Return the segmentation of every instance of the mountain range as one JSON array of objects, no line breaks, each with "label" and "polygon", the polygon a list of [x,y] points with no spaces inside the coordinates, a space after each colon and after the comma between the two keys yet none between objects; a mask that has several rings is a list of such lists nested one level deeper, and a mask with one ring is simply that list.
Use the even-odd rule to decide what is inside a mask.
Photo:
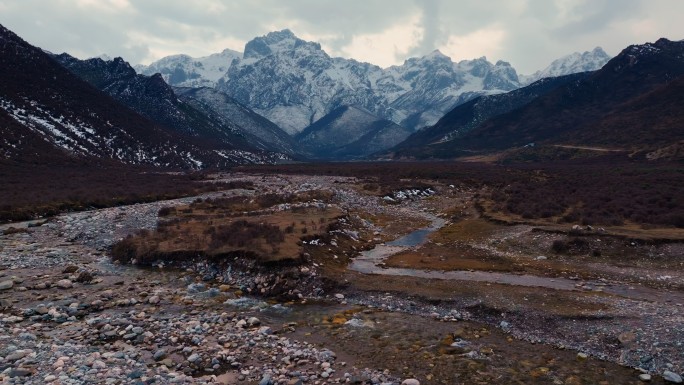
[{"label": "mountain range", "polygon": [[506,62],[489,63],[485,58],[455,62],[438,51],[385,69],[355,60],[330,57],[319,44],[302,40],[288,30],[270,33],[247,43],[243,53],[228,50],[196,60],[184,54],[165,58],[149,66],[134,68],[121,58],[104,57],[81,60],[67,54],[55,55],[34,47],[5,28],[0,28],[0,69],[3,80],[0,89],[0,162],[51,162],[72,159],[102,159],[115,162],[181,168],[225,167],[236,164],[314,159],[325,160],[347,160],[373,157],[410,159],[447,158],[501,154],[526,159],[551,148],[644,154],[644,159],[681,158],[684,150],[682,91],[684,84],[684,42],[661,39],[654,43],[630,46],[612,59],[601,49],[568,55],[529,76],[521,76]]},{"label": "mountain range", "polygon": [[390,151],[393,156],[404,158],[448,158],[490,154],[503,151],[521,151],[535,158],[542,151],[549,152],[549,148],[591,151],[600,153],[619,152],[644,155],[649,159],[664,157],[681,159],[684,151],[684,41],[671,41],[663,38],[653,43],[629,46],[597,71],[569,76],[542,80],[508,94],[482,97],[457,107],[445,116],[435,125],[418,132]]},{"label": "mountain range", "polygon": [[[148,75],[160,73],[169,84],[176,86],[209,86],[223,92],[277,124],[292,136],[299,133],[318,120],[340,107],[353,106],[412,130],[432,124],[454,107],[478,96],[502,93],[518,88],[531,78],[521,81],[515,69],[504,61],[492,63],[483,58],[455,62],[437,50],[421,58],[410,58],[401,65],[384,68],[350,59],[330,57],[318,43],[304,41],[286,29],[253,39],[246,44],[242,54],[229,50],[203,58],[194,59],[184,55],[166,57],[148,66],[136,66],[138,72]],[[540,77],[547,73],[556,76],[600,68],[609,58],[601,48],[589,52],[573,54],[561,59],[532,77]],[[219,57],[224,60],[223,65],[216,64]]]}]

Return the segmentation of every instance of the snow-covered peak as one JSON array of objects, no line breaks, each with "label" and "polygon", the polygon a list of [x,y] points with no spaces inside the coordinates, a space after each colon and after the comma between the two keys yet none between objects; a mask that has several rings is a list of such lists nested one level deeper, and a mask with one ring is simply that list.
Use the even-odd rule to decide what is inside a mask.
[{"label": "snow-covered peak", "polygon": [[522,84],[530,84],[542,78],[549,77],[554,77],[589,71],[597,70],[604,66],[611,58],[601,47],[597,47],[590,51],[586,51],[582,53],[578,52],[567,55],[555,60],[543,70],[538,71],[531,75],[522,77]]},{"label": "snow-covered peak", "polygon": [[414,70],[430,68],[444,67],[445,68],[454,66],[454,64],[450,58],[439,51],[440,50],[436,50],[422,57],[415,57],[406,59],[402,65],[389,67],[388,70],[393,71],[397,71],[401,73],[405,73]]},{"label": "snow-covered peak", "polygon": [[496,62],[496,64],[490,67],[483,81],[484,90],[501,90],[510,91],[520,87],[520,83],[518,75],[515,69],[507,62],[500,60]]},{"label": "snow-covered peak", "polygon": [[95,58],[96,59],[100,59],[107,62],[110,61],[114,60],[113,59],[112,57],[104,53],[97,56],[92,57],[91,59]]},{"label": "snow-covered peak", "polygon": [[259,59],[274,54],[284,52],[290,52],[301,47],[306,47],[315,50],[321,50],[320,44],[313,42],[307,42],[295,36],[293,32],[288,29],[284,29],[283,31],[271,32],[264,36],[255,38],[247,43],[244,50],[244,59]]},{"label": "snow-covered peak", "polygon": [[138,73],[150,76],[156,73],[161,73],[165,81],[170,84],[176,86],[199,87],[205,86],[214,87],[219,79],[226,73],[234,60],[242,57],[241,53],[230,49],[226,49],[221,52],[202,57],[196,58],[183,54],[168,56],[152,63],[148,66],[140,65],[134,67]]},{"label": "snow-covered peak", "polygon": [[422,58],[425,60],[447,60],[451,61],[451,59],[449,56],[445,55],[438,49],[437,49],[426,55]]}]

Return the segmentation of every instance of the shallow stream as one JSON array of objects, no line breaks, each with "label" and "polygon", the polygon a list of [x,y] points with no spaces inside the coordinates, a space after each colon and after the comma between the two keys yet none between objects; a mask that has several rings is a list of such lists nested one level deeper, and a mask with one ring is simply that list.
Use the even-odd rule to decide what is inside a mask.
[{"label": "shallow stream", "polygon": [[578,286],[578,280],[560,277],[548,277],[525,274],[521,274],[481,271],[465,271],[461,270],[449,271],[386,267],[383,261],[393,255],[424,244],[427,240],[429,235],[443,227],[447,222],[443,219],[427,213],[428,218],[433,222],[427,227],[418,229],[393,241],[378,245],[372,249],[363,252],[348,266],[350,270],[365,274],[373,274],[391,276],[405,276],[429,279],[469,281],[544,288],[557,290],[576,291],[589,289],[628,298],[661,302],[667,302],[684,303],[684,297],[682,293],[656,289],[642,286],[600,282],[583,282],[582,287]]}]

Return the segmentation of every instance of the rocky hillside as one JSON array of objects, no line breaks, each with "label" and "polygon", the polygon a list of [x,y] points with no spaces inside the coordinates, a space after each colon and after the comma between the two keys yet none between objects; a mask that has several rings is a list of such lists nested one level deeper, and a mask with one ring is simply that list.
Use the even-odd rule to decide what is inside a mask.
[{"label": "rocky hillside", "polygon": [[295,156],[298,151],[293,139],[277,125],[225,94],[208,87],[194,88],[174,87],[174,91],[181,100],[201,111],[207,116],[220,121],[227,126],[235,126],[251,145],[256,147]]},{"label": "rocky hillside", "polygon": [[294,137],[305,154],[314,158],[323,159],[339,159],[360,158],[391,147],[405,139],[412,132],[385,119],[380,118],[359,108],[350,106],[344,106],[336,109],[307,128],[299,134]]}]

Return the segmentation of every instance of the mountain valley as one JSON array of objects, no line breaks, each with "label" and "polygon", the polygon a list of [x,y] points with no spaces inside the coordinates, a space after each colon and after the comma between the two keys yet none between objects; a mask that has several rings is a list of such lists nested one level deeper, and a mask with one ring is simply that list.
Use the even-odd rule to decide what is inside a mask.
[{"label": "mountain valley", "polygon": [[[684,39],[629,45],[612,58],[601,48],[566,55],[530,75],[521,75],[509,62],[478,59],[454,61],[438,50],[386,67],[330,55],[319,43],[303,40],[287,28],[248,40],[241,53],[230,49],[198,58],[179,53],[142,66],[105,55],[85,60],[40,49],[0,25],[0,384],[27,384],[380,385],[495,384],[684,384]],[[190,5],[181,5],[187,23],[198,16]],[[190,39],[188,23],[170,35]],[[166,26],[174,7],[157,10]],[[98,4],[110,11],[133,3]],[[209,20],[199,36],[210,37]]]}]

